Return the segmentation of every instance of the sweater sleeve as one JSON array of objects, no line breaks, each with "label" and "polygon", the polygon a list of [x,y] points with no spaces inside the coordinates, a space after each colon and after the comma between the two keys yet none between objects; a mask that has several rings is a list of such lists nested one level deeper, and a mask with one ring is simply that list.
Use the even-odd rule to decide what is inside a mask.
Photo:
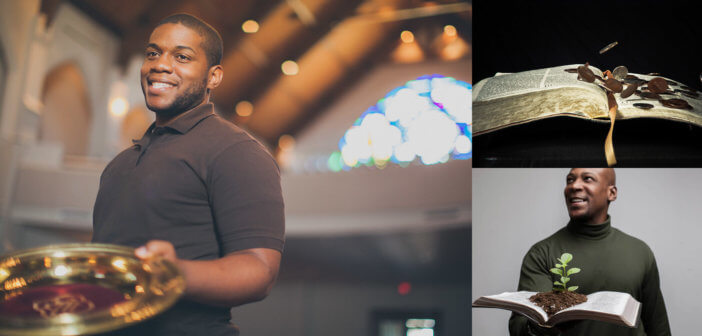
[{"label": "sweater sleeve", "polygon": [[[536,245],[527,252],[522,263],[518,287],[518,291],[524,291],[543,292],[550,291],[553,287],[549,269],[546,261],[548,258],[545,250]],[[521,315],[513,313],[509,321],[509,331],[511,336],[557,335],[558,333],[554,328],[541,328],[532,323],[525,317]]]},{"label": "sweater sleeve", "polygon": [[655,259],[651,253],[652,262],[650,268],[647,272],[643,282],[642,295],[642,306],[641,319],[647,335],[652,336],[670,336],[671,334],[667,313],[663,297],[660,288],[659,273]]}]

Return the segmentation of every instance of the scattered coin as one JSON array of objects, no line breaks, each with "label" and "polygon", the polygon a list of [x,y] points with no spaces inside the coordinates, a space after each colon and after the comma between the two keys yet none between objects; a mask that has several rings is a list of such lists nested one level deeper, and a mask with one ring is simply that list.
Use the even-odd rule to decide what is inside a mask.
[{"label": "scattered coin", "polygon": [[594,73],[588,68],[587,63],[586,65],[580,66],[577,69],[579,75],[584,81],[592,83],[595,79],[596,78]]},{"label": "scattered coin", "polygon": [[682,99],[673,98],[671,99],[663,99],[659,100],[661,104],[667,107],[682,109],[688,109],[692,107],[686,101]]},{"label": "scattered coin", "polygon": [[668,90],[668,84],[665,79],[664,79],[660,77],[656,77],[656,78],[650,80],[648,84],[648,87],[651,92],[656,93],[660,93],[664,92]]},{"label": "scattered coin", "polygon": [[634,103],[633,106],[642,109],[650,109],[654,107],[654,105],[646,103]]},{"label": "scattered coin", "polygon": [[613,78],[609,78],[605,81],[604,85],[610,90],[616,93],[618,93],[622,92],[623,87],[621,83],[617,80]]},{"label": "scattered coin", "polygon": [[619,81],[620,81],[627,77],[628,73],[628,69],[624,66],[617,66],[612,72],[613,78]]},{"label": "scattered coin", "polygon": [[620,97],[623,98],[627,98],[633,94],[636,90],[638,86],[637,84],[630,84],[621,92]]},{"label": "scattered coin", "polygon": [[602,54],[608,51],[618,44],[618,42],[616,41],[609,44],[603,48],[599,51],[599,54]]}]

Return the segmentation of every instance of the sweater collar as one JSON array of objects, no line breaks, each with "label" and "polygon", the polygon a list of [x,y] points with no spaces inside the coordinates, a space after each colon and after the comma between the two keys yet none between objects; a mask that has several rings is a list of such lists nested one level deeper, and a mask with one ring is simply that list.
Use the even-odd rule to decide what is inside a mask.
[{"label": "sweater collar", "polygon": [[609,215],[608,215],[606,220],[603,223],[595,225],[589,225],[577,224],[570,221],[567,226],[568,230],[572,233],[579,237],[590,239],[601,239],[606,237],[611,231],[611,219]]}]

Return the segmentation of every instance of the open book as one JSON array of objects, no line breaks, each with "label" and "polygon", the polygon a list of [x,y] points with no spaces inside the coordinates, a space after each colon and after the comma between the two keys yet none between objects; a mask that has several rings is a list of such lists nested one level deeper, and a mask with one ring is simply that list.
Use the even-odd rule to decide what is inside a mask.
[{"label": "open book", "polygon": [[[564,71],[568,69],[575,69],[581,64],[575,64],[509,74],[498,73],[495,77],[483,79],[473,87],[473,130],[475,136],[511,126],[556,116],[570,116],[604,122],[609,122],[609,113],[607,95],[604,89],[598,85],[599,81],[590,83],[576,79],[578,74]],[[619,94],[614,94],[618,107],[616,119],[623,119],[645,117],[666,119],[685,122],[702,127],[702,94],[691,88],[687,88],[681,83],[667,79],[672,94],[660,94],[662,99],[681,99],[687,101],[692,109],[685,109],[666,107],[656,99],[645,99],[636,94],[622,99]],[[647,81],[659,76],[632,74],[641,79]],[[603,77],[603,72],[595,67],[588,67],[598,76]],[[653,105],[647,109],[636,107],[635,103],[643,103]],[[692,92],[691,97],[682,92]]]},{"label": "open book", "polygon": [[521,292],[508,292],[500,294],[480,297],[473,303],[473,307],[497,308],[509,310],[523,315],[541,325],[552,326],[565,321],[589,319],[618,324],[634,328],[637,323],[641,304],[628,293],[606,291],[596,292],[587,296],[588,300],[583,303],[567,308],[556,313],[549,318],[546,312],[540,307],[529,301],[530,297],[537,292],[519,291]]}]

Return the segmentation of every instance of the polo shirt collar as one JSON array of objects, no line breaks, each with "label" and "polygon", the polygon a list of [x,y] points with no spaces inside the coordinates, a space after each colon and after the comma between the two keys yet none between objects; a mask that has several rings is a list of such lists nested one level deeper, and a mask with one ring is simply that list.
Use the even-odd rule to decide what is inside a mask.
[{"label": "polo shirt collar", "polygon": [[[162,127],[172,129],[182,134],[185,134],[202,120],[210,116],[214,115],[214,107],[212,103],[207,103],[202,105],[185,112],[181,115],[164,126]],[[156,127],[154,122],[150,128],[154,128]]]},{"label": "polo shirt collar", "polygon": [[[182,134],[186,133],[201,121],[208,117],[214,115],[214,107],[212,103],[206,103],[185,112],[175,119],[160,128],[168,128],[176,131]],[[146,136],[154,131],[157,127],[154,121],[148,128],[142,138],[137,140],[137,139],[132,140],[132,143],[140,147],[145,145]]]}]

